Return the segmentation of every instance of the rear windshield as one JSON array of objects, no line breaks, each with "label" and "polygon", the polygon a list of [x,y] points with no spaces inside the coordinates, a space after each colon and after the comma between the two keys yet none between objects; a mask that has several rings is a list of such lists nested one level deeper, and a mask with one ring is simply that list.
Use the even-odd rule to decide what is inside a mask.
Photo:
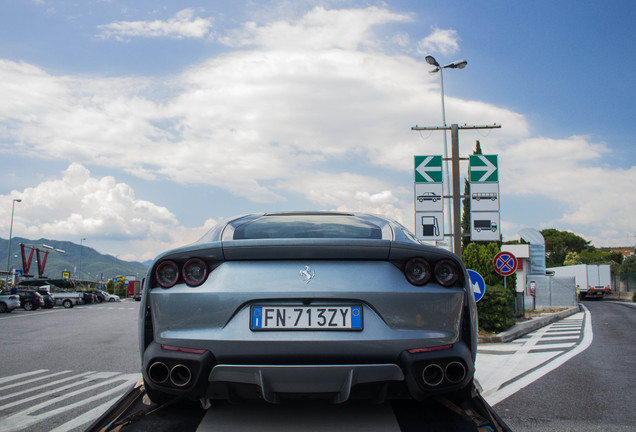
[{"label": "rear windshield", "polygon": [[238,240],[244,239],[291,238],[341,238],[364,239],[382,239],[382,228],[372,223],[352,215],[293,215],[267,215],[240,225],[235,228],[233,239]]}]

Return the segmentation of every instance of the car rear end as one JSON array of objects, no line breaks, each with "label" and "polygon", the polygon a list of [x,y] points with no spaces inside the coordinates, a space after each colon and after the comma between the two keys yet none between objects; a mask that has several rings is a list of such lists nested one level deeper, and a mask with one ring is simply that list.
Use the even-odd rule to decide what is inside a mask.
[{"label": "car rear end", "polygon": [[312,233],[310,238],[241,238],[238,223],[216,241],[167,253],[156,260],[147,280],[142,326],[143,373],[147,386],[158,392],[193,397],[223,398],[261,398],[274,403],[285,397],[321,397],[341,402],[353,397],[378,398],[410,397],[419,399],[464,388],[471,382],[474,371],[476,318],[466,272],[457,256],[440,249],[422,245],[404,236],[397,226],[392,227],[381,220],[369,219],[380,229],[370,238],[318,238],[319,233]]},{"label": "car rear end", "polygon": [[7,293],[0,295],[0,311],[9,313],[20,306],[20,299],[19,295]]}]

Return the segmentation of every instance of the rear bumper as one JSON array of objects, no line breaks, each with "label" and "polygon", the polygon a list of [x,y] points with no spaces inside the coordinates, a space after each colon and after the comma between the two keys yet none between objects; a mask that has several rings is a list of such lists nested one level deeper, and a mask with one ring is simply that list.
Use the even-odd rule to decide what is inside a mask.
[{"label": "rear bumper", "polygon": [[152,342],[144,353],[143,374],[146,384],[156,391],[197,399],[203,397],[214,399],[249,398],[259,398],[272,403],[278,402],[281,398],[296,397],[315,397],[329,399],[336,404],[354,397],[375,398],[387,398],[410,397],[417,400],[458,390],[470,384],[475,370],[470,351],[462,342],[435,351],[411,353],[405,350],[394,363],[357,364],[218,364],[212,352],[206,351],[199,354],[162,349],[160,344]]}]

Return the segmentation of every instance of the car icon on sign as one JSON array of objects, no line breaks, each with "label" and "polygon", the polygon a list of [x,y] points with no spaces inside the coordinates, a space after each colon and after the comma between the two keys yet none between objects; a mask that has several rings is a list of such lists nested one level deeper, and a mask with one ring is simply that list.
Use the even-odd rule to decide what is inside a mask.
[{"label": "car icon on sign", "polygon": [[441,196],[432,192],[424,192],[424,193],[416,197],[419,202],[427,201],[430,201],[435,202],[439,199],[441,199]]}]

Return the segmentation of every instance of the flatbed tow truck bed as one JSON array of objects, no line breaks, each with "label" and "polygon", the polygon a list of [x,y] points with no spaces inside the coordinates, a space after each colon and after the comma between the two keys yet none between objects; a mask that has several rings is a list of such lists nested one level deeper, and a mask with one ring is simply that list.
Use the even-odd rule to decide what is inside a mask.
[{"label": "flatbed tow truck bed", "polygon": [[[341,426],[343,430],[366,430],[386,430],[379,425],[377,416],[382,416],[382,409],[365,401],[363,409],[361,403],[351,402],[335,405],[311,401],[290,401],[276,406],[262,401],[237,404],[213,401],[205,410],[200,402],[176,399],[159,406],[147,400],[141,380],[103,415],[91,425],[87,432],[170,432],[174,431],[187,432],[267,430],[259,427],[255,421],[281,409],[281,405],[287,405],[285,417],[282,421],[299,422],[304,431],[331,429]],[[394,429],[403,432],[424,432],[451,431],[458,432],[489,431],[512,432],[508,427],[474,388],[470,395],[465,400],[452,402],[445,398],[436,398],[424,402],[408,401],[395,401],[384,404],[384,411],[393,411]],[[317,427],[314,421],[331,417],[327,412],[335,406],[340,414],[345,410],[350,413],[349,418],[353,424],[346,425],[339,420],[330,420],[325,428]],[[219,416],[209,415],[217,410],[239,412],[239,424],[230,425]],[[273,422],[272,430],[281,430],[281,420]]]}]

